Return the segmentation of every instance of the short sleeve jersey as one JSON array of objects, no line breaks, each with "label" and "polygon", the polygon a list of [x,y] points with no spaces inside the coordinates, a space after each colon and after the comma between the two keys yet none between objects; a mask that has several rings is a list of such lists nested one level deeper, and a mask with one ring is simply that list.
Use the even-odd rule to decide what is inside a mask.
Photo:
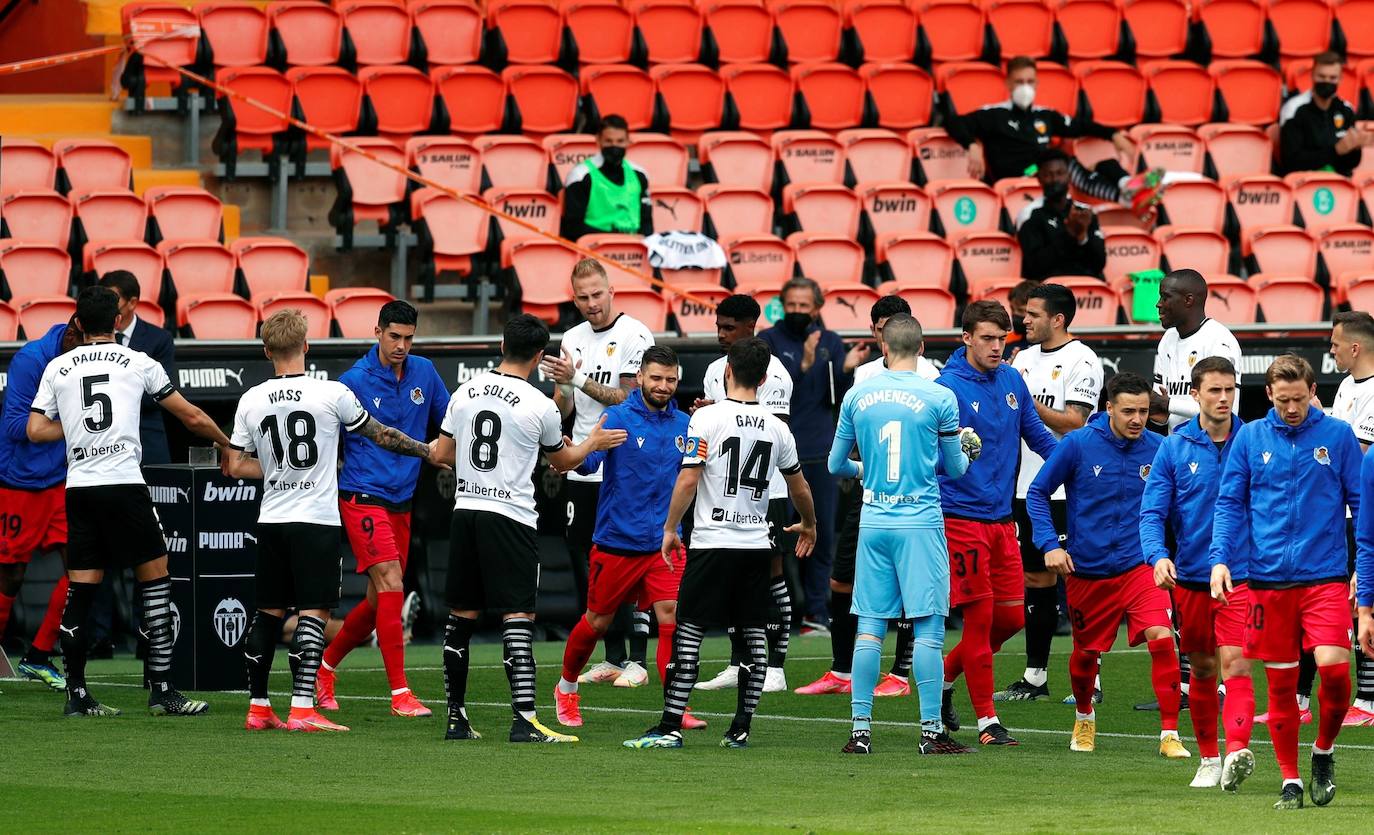
[{"label": "short sleeve jersey", "polygon": [[[773,415],[790,416],[790,405],[794,384],[785,366],[776,356],[771,356],[765,380],[757,389],[758,404]],[[720,357],[708,366],[703,382],[704,398],[719,403],[727,399],[724,375],[728,357]],[[785,498],[787,494],[785,481],[780,473],[775,470],[769,485],[770,498]]]},{"label": "short sleeve jersey", "polygon": [[1358,440],[1363,444],[1374,444],[1374,376],[1358,380],[1351,375],[1347,375],[1340,384],[1329,413],[1351,425]]},{"label": "short sleeve jersey", "polygon": [[801,471],[795,443],[788,426],[758,404],[727,399],[697,410],[690,420],[683,468],[704,467],[696,490],[694,524],[689,543],[692,549],[768,549],[770,545],[767,511],[770,480],[775,469],[789,475]]},{"label": "short sleeve jersey", "polygon": [[524,379],[497,371],[485,372],[460,386],[451,398],[440,431],[455,440],[455,508],[494,512],[535,529],[538,521],[532,477],[541,452],[555,452],[563,447],[559,413],[555,403]]},{"label": "short sleeve jersey", "polygon": [[837,442],[856,442],[864,464],[861,527],[892,528],[938,528],[944,525],[937,474],[940,436],[956,436],[959,431],[959,410],[955,395],[951,390],[909,371],[887,371],[852,388],[842,402],[836,433]]},{"label": "short sleeve jersey", "polygon": [[[1225,325],[1213,319],[1206,319],[1199,327],[1197,331],[1185,338],[1181,338],[1176,327],[1168,329],[1160,340],[1154,367],[1154,385],[1164,385],[1170,398],[1188,397],[1191,389],[1191,369],[1196,362],[1211,355],[1228,358],[1239,371],[1241,362],[1241,352],[1238,341]],[[1188,420],[1191,416],[1171,413],[1168,419],[1169,431]],[[1237,387],[1241,382],[1238,375]]]},{"label": "short sleeve jersey", "polygon": [[[559,347],[568,353],[575,370],[580,371],[604,386],[618,387],[622,376],[635,375],[639,372],[643,351],[654,344],[653,335],[643,323],[625,314],[619,314],[611,324],[597,331],[586,321],[567,331]],[[588,436],[599,420],[607,406],[577,389],[574,393],[574,420],[572,430],[572,440],[578,444]],[[603,476],[599,467],[593,475],[583,475],[573,472],[566,474],[570,480],[600,482]]]},{"label": "short sleeve jersey", "polygon": [[[854,385],[856,386],[888,370],[887,369],[885,357],[880,357],[856,368],[854,372]],[[918,356],[916,370],[917,376],[930,381],[936,380],[940,374],[940,368],[924,356]]]},{"label": "short sleeve jersey", "polygon": [[278,376],[253,387],[241,397],[236,413],[231,444],[236,450],[257,454],[265,477],[258,523],[262,524],[300,523],[333,526],[340,526],[337,480],[339,452],[343,432],[359,430],[370,418],[352,391],[341,382],[317,379],[301,374]]},{"label": "short sleeve jersey", "polygon": [[66,483],[69,488],[122,484],[142,484],[140,426],[142,397],[146,393],[160,401],[176,391],[162,366],[144,353],[113,343],[86,344],[53,359],[44,370],[31,410],[61,422],[66,442],[68,466]]},{"label": "short sleeve jersey", "polygon": [[[1094,351],[1079,340],[1074,339],[1054,349],[1044,351],[1040,345],[1032,345],[1018,352],[1012,366],[1020,372],[1033,399],[1052,410],[1063,411],[1071,404],[1087,407],[1090,415],[1096,412],[1103,383],[1104,371],[1102,363]],[[1020,466],[1015,497],[1024,499],[1031,483],[1045,461],[1023,441]],[[1062,485],[1050,498],[1065,499]],[[1051,431],[1057,439],[1062,439],[1062,434]]]}]

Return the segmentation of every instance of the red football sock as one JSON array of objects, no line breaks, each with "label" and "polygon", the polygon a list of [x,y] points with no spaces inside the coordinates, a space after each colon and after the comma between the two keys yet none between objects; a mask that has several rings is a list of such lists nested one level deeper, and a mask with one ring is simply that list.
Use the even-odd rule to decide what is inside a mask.
[{"label": "red football sock", "polygon": [[1219,758],[1218,731],[1217,723],[1219,708],[1219,698],[1216,676],[1204,679],[1193,673],[1189,694],[1191,717],[1201,757],[1208,758]]},{"label": "red football sock", "polygon": [[991,652],[995,654],[1001,649],[1005,642],[1020,632],[1025,627],[1025,610],[1023,601],[1019,601],[1014,605],[993,605],[993,611],[990,642]]},{"label": "red football sock", "polygon": [[[1160,706],[1161,731],[1176,731],[1178,727],[1178,715],[1180,707],[1180,669],[1173,636],[1147,641],[1147,647],[1151,656],[1151,675],[1153,688]],[[1215,711],[1212,719],[1215,724]]]},{"label": "red football sock", "polygon": [[1351,692],[1350,665],[1348,660],[1340,663],[1318,667],[1320,682],[1318,694],[1320,712],[1318,734],[1314,746],[1321,749],[1331,749],[1339,733],[1350,704]]},{"label": "red football sock", "polygon": [[340,630],[327,647],[323,655],[323,663],[334,670],[350,652],[363,643],[376,627],[376,611],[365,597],[346,617]]},{"label": "red football sock", "polygon": [[16,597],[0,594],[0,635],[6,629]]},{"label": "red football sock", "polygon": [[[59,629],[67,598],[69,582],[67,576],[63,575],[55,585],[49,599],[45,616],[36,633],[32,645],[34,649],[46,653],[51,653],[57,641]],[[0,632],[3,632],[3,626],[0,626]]]},{"label": "red football sock", "polygon": [[1090,714],[1094,712],[1093,700],[1095,679],[1098,671],[1098,654],[1081,650],[1075,647],[1072,651],[1069,662],[1071,687],[1076,703],[1076,711],[1081,714]]},{"label": "red football sock", "polygon": [[563,661],[562,678],[575,683],[583,668],[591,656],[600,637],[587,620],[584,614],[578,621],[567,639]]},{"label": "red football sock", "polygon": [[398,591],[378,592],[376,613],[375,617],[378,646],[381,652],[390,687],[393,692],[408,688],[404,659],[405,655],[403,630],[401,620],[401,614],[404,592]]},{"label": "red football sock", "polygon": [[1253,680],[1247,675],[1239,675],[1225,679],[1226,697],[1223,713],[1227,754],[1245,748],[1249,748],[1255,711],[1255,697]]},{"label": "red football sock", "polygon": [[[993,657],[989,641],[991,632],[994,606],[990,598],[964,606],[964,627],[960,645],[963,649],[962,660],[966,682],[974,711],[978,719],[996,715],[992,700],[993,688]],[[950,681],[948,663],[946,669],[946,679]]]},{"label": "red football sock", "polygon": [[667,679],[667,666],[671,659],[676,623],[660,623],[658,627],[658,639],[656,647],[656,664],[661,681],[666,687]]},{"label": "red football sock", "polygon": [[1299,719],[1296,695],[1299,670],[1296,666],[1281,668],[1268,667],[1266,671],[1268,682],[1268,726],[1283,780],[1299,780],[1298,753]]}]

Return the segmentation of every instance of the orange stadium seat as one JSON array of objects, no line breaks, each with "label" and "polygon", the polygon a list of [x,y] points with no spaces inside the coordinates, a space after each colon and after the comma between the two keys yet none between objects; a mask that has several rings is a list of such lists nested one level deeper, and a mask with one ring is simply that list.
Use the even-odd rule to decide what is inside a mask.
[{"label": "orange stadium seat", "polygon": [[839,55],[843,25],[840,9],[828,3],[818,3],[813,0],[784,0],[773,5],[777,28],[787,48],[788,60],[793,64],[836,61]]},{"label": "orange stadium seat", "polygon": [[1230,274],[1211,274],[1206,276],[1208,287],[1208,315],[1227,325],[1251,324],[1256,321],[1258,309],[1258,294],[1255,288],[1242,279]]},{"label": "orange stadium seat", "polygon": [[34,298],[22,304],[17,311],[18,325],[22,330],[23,339],[34,340],[40,338],[54,325],[67,323],[76,312],[76,304],[74,300],[64,295],[45,298]]},{"label": "orange stadium seat", "polygon": [[559,68],[547,66],[510,66],[501,73],[506,82],[512,104],[514,124],[526,133],[545,134],[571,131],[576,121],[578,105],[578,81]]},{"label": "orange stadium seat", "polygon": [[[376,220],[383,228],[391,228],[403,218],[408,179],[396,171],[373,161],[367,156],[335,145],[331,147],[331,164],[338,189],[336,204],[330,212],[329,220],[343,240],[343,249],[351,249],[354,225],[365,220]],[[405,151],[390,141],[378,138],[359,138],[351,141],[364,152],[404,169],[406,162]]]},{"label": "orange stadium seat", "polygon": [[875,110],[875,121],[878,126],[891,129],[907,129],[928,125],[931,121],[934,93],[934,82],[924,70],[909,64],[891,63],[871,64],[860,66],[860,74],[864,78],[868,94]]},{"label": "orange stadium seat", "polygon": [[415,34],[415,45],[421,48],[420,56],[429,66],[468,64],[481,59],[484,30],[484,19],[477,7],[463,0],[422,0],[409,4]]},{"label": "orange stadium seat", "polygon": [[1025,55],[1033,58],[1048,57],[1054,49],[1055,31],[1055,16],[1049,5],[1041,0],[993,0],[985,6],[988,20],[999,42],[1002,55],[1007,57]]},{"label": "orange stadium seat", "polygon": [[563,31],[563,20],[558,8],[536,0],[527,0],[488,6],[488,22],[492,43],[489,54],[497,67],[504,63],[529,65],[552,64],[559,60]]},{"label": "orange stadium seat", "polygon": [[690,144],[696,140],[702,132],[719,129],[724,114],[725,94],[724,82],[717,73],[703,66],[694,64],[665,64],[653,67],[651,74],[667,112],[669,126],[675,136]]},{"label": "orange stadium seat", "polygon": [[461,136],[477,136],[498,131],[502,128],[508,88],[504,79],[484,67],[464,65],[432,69],[430,74],[435,83],[442,107],[447,113],[450,132]]},{"label": "orange stadium seat", "polygon": [[1208,69],[1216,79],[1219,90],[1227,106],[1230,122],[1260,126],[1267,126],[1277,121],[1281,102],[1282,79],[1278,72],[1271,67],[1258,61],[1240,60],[1214,61]]},{"label": "orange stadium seat", "polygon": [[306,291],[309,281],[309,257],[305,251],[292,241],[275,237],[246,237],[235,240],[229,248],[236,260],[237,268],[247,287],[250,299],[255,301],[282,292]]},{"label": "orange stadium seat", "polygon": [[96,246],[91,253],[91,269],[96,277],[102,277],[113,270],[125,270],[134,274],[147,300],[156,300],[161,292],[165,263],[161,252],[140,241],[121,242],[112,242]]},{"label": "orange stadium seat", "polygon": [[252,339],[255,335],[258,322],[258,311],[250,302],[231,293],[208,293],[199,295],[186,301],[179,327],[187,328],[196,339]]},{"label": "orange stadium seat", "polygon": [[724,184],[704,184],[696,192],[703,200],[708,232],[717,238],[727,234],[768,234],[772,232],[774,208],[772,198],[764,191],[750,187]]},{"label": "orange stadium seat", "polygon": [[1078,309],[1073,322],[1080,327],[1109,327],[1116,324],[1118,309],[1120,303],[1117,291],[1101,280],[1091,276],[1055,276],[1050,282],[1070,288],[1074,294]]},{"label": "orange stadium seat", "polygon": [[143,241],[147,234],[148,208],[144,201],[127,191],[91,191],[71,195],[76,223],[74,238],[84,243],[83,269],[90,269],[89,254],[93,245],[113,241]]},{"label": "orange stadium seat", "polygon": [[162,308],[152,301],[145,299],[140,299],[136,305],[135,310],[137,316],[141,319],[154,325],[159,328],[166,329],[166,313]]},{"label": "orange stadium seat", "polygon": [[643,286],[639,284],[623,283],[616,288],[616,307],[620,310],[644,323],[652,333],[660,333],[667,330],[668,303],[666,298],[652,287]]},{"label": "orange stadium seat", "polygon": [[1358,271],[1344,274],[1341,278],[1341,290],[1352,309],[1359,310],[1366,310],[1374,309],[1374,272],[1364,271]]},{"label": "orange stadium seat", "polygon": [[[1308,92],[1312,85],[1311,71],[1313,66],[1313,58],[1293,58],[1285,61],[1283,71],[1286,95],[1290,96],[1298,92]],[[1357,110],[1360,97],[1360,79],[1357,71],[1344,71],[1338,86],[1337,95],[1346,100]]]},{"label": "orange stadium seat", "polygon": [[461,275],[469,275],[473,270],[473,257],[486,251],[489,243],[490,215],[481,207],[430,188],[422,188],[412,193],[410,200],[410,216],[419,238],[422,264],[420,281],[429,286],[443,272],[455,272]]},{"label": "orange stadium seat", "polygon": [[[1065,114],[1072,115],[1077,112],[1080,83],[1072,71],[1063,65],[1052,61],[1041,60],[1036,62],[1037,78],[1036,105],[1053,109]],[[1076,2],[1095,2],[1095,0],[1076,0]]]},{"label": "orange stadium seat", "polygon": [[1324,290],[1314,282],[1301,276],[1278,276],[1257,274],[1250,276],[1249,283],[1257,288],[1259,304],[1267,322],[1289,322],[1304,323],[1323,320],[1323,310],[1326,300]]},{"label": "orange stadium seat", "polygon": [[162,256],[172,283],[172,298],[176,300],[177,326],[185,326],[188,301],[195,297],[213,293],[231,293],[234,288],[236,273],[236,263],[233,254],[221,244],[208,242],[168,243],[164,242],[156,248]]},{"label": "orange stadium seat", "polygon": [[338,288],[328,291],[325,296],[325,301],[329,304],[333,318],[342,338],[368,338],[372,337],[381,307],[395,298],[391,294],[376,288],[358,287],[360,288]]},{"label": "orange stadium seat", "polygon": [[268,55],[270,24],[266,14],[261,7],[237,2],[204,2],[196,5],[195,9],[201,29],[205,54],[215,68],[265,65]]},{"label": "orange stadium seat", "polygon": [[1162,206],[1169,223],[1183,226],[1220,229],[1224,223],[1227,200],[1225,191],[1217,184],[1209,180],[1175,182],[1163,193]]},{"label": "orange stadium seat", "polygon": [[937,64],[959,61],[975,61],[982,57],[984,48],[986,17],[984,11],[978,5],[958,0],[932,0],[921,5],[918,10],[920,35],[930,46],[928,61]]},{"label": "orange stadium seat", "polygon": [[68,295],[71,276],[71,258],[64,248],[48,243],[5,240],[0,242],[0,276],[4,279],[5,300],[13,306],[19,306],[30,299]]},{"label": "orange stadium seat", "polygon": [[1316,232],[1319,262],[1318,272],[1333,292],[1333,302],[1340,303],[1346,301],[1344,283],[1340,280],[1343,275],[1370,271],[1374,261],[1374,230],[1356,223],[1337,226],[1328,226]]},{"label": "orange stadium seat", "polygon": [[878,234],[876,248],[876,259],[882,271],[882,275],[903,287],[923,286],[944,289],[950,287],[955,259],[955,250],[946,240],[932,233],[920,231],[899,231]]},{"label": "orange stadium seat", "polygon": [[703,23],[700,11],[695,6],[660,0],[647,0],[635,12],[636,25],[646,48],[645,55],[651,64],[690,64],[701,60]]},{"label": "orange stadium seat", "polygon": [[985,105],[1007,100],[1005,75],[999,67],[975,61],[945,63],[939,66],[936,73],[937,90],[945,94],[951,108],[958,114],[969,113]]},{"label": "orange stadium seat", "polygon": [[[544,232],[557,235],[560,227],[561,207],[558,199],[540,188],[517,188],[506,187],[487,189],[481,196],[488,204],[507,215],[534,225]],[[532,237],[535,233],[501,216],[495,216],[500,239]]]},{"label": "orange stadium seat", "polygon": [[674,289],[680,292],[665,290],[670,310],[675,319],[677,329],[685,336],[714,336],[717,332],[714,308],[730,295],[730,291],[716,284],[680,284]]},{"label": "orange stadium seat", "polygon": [[654,230],[659,231],[683,231],[700,232],[703,226],[704,206],[703,199],[696,192],[684,187],[652,186],[650,196]]},{"label": "orange stadium seat", "polygon": [[161,186],[145,189],[144,198],[156,228],[156,236],[150,239],[157,241],[223,241],[223,206],[218,198],[201,188],[184,186]]},{"label": "orange stadium seat", "polygon": [[[1329,49],[1334,19],[1332,8],[1325,0],[1269,0],[1267,12],[1269,20],[1279,37],[1280,57],[1284,62],[1296,58],[1310,58]],[[1371,25],[1367,20],[1365,26]]]},{"label": "orange stadium seat", "polygon": [[1335,17],[1340,24],[1346,39],[1346,47],[1351,59],[1374,56],[1374,27],[1369,27],[1368,22],[1374,19],[1374,0],[1337,0],[1333,4]]},{"label": "orange stadium seat", "polygon": [[19,319],[18,312],[8,304],[0,302],[0,341],[17,341],[19,337]]},{"label": "orange stadium seat", "polygon": [[1235,177],[1253,175],[1267,175],[1271,169],[1273,157],[1273,141],[1265,131],[1255,126],[1220,123],[1203,125],[1198,130],[1200,136],[1206,141],[1209,160],[1220,181],[1225,184]]},{"label": "orange stadium seat", "polygon": [[1194,131],[1181,125],[1149,124],[1130,128],[1129,135],[1137,141],[1139,153],[1148,168],[1160,167],[1170,171],[1185,171],[1200,174],[1205,170],[1206,146],[1202,138]]},{"label": "orange stadium seat", "polygon": [[433,118],[435,91],[433,81],[425,74],[409,66],[363,67],[359,73],[365,96],[364,108],[371,116],[371,122],[377,135],[403,145],[411,136],[428,132]]},{"label": "orange stadium seat", "polygon": [[697,145],[697,152],[705,181],[756,188],[766,192],[770,190],[773,177],[774,153],[771,145],[755,134],[740,132],[713,132],[702,135]]},{"label": "orange stadium seat", "polygon": [[1216,80],[1202,67],[1189,61],[1175,60],[1162,60],[1149,64],[1144,70],[1150,89],[1159,108],[1160,120],[1166,123],[1194,126],[1209,122],[1214,114],[1216,91]]},{"label": "orange stadium seat", "polygon": [[407,141],[405,153],[408,167],[427,179],[446,187],[459,191],[475,192],[480,190],[482,175],[481,152],[469,141],[456,137],[416,136]]},{"label": "orange stadium seat", "polygon": [[591,2],[573,2],[564,8],[564,21],[577,50],[577,59],[581,66],[603,64],[625,64],[629,62],[634,48],[635,22],[631,12],[619,5],[598,0]]},{"label": "orange stadium seat", "polygon": [[1230,243],[1218,229],[1163,226],[1155,230],[1155,237],[1159,242],[1164,262],[1169,269],[1188,268],[1194,269],[1206,275],[1217,273],[1226,273],[1230,271],[1231,250]]},{"label": "orange stadium seat", "polygon": [[861,202],[869,235],[876,236],[891,233],[928,230],[933,206],[931,199],[916,185],[902,181],[865,181],[858,184],[855,190]]},{"label": "orange stadium seat", "polygon": [[1009,234],[995,231],[966,234],[954,244],[954,253],[966,279],[971,282],[982,279],[999,276],[1020,275],[1022,255],[1018,241]]},{"label": "orange stadium seat", "polygon": [[1118,128],[1132,127],[1143,121],[1145,112],[1147,85],[1144,78],[1136,68],[1124,63],[1109,61],[1084,61],[1073,69],[1092,109],[1092,118],[1100,124]]},{"label": "orange stadium seat", "polygon": [[1143,62],[1153,59],[1166,59],[1182,55],[1187,49],[1191,14],[1188,3],[1183,0],[1127,0],[1122,5],[1122,12],[1135,40],[1137,58]]},{"label": "orange stadium seat", "polygon": [[849,181],[855,183],[870,181],[909,181],[912,165],[912,152],[910,146],[904,138],[888,130],[880,129],[851,129],[838,132],[837,139],[842,145],[849,168]]},{"label": "orange stadium seat", "polygon": [[134,47],[120,81],[140,108],[149,84],[168,83],[174,90],[182,87],[183,77],[177,68],[190,67],[196,64],[200,38],[195,34],[171,37],[170,33],[179,31],[199,32],[199,24],[194,12],[185,6],[168,3],[128,3],[120,6],[122,31]]},{"label": "orange stadium seat", "polygon": [[730,270],[738,292],[752,292],[754,288],[767,287],[778,288],[792,277],[796,261],[796,253],[786,242],[772,235],[734,235],[727,233],[719,241],[726,252]]},{"label": "orange stadium seat", "polygon": [[648,288],[640,274],[650,272],[647,249],[639,236],[616,234],[588,234],[579,239],[578,243],[612,262],[607,268],[608,277],[617,294],[622,290]]},{"label": "orange stadium seat", "polygon": [[1011,289],[1024,280],[1019,276],[1000,276],[968,283],[968,299],[973,300],[981,300],[990,299],[998,302],[1005,308],[1010,309],[1009,297]]},{"label": "orange stadium seat", "polygon": [[845,163],[843,149],[835,138],[827,133],[814,130],[779,131],[772,136],[772,144],[781,168],[784,183],[842,183],[844,179]]},{"label": "orange stadium seat", "polygon": [[926,188],[934,203],[936,215],[940,220],[946,240],[957,241],[969,233],[997,231],[1000,219],[1000,202],[995,192],[988,186],[978,181],[965,179],[930,182]]},{"label": "orange stadium seat", "polygon": [[[286,119],[239,101],[233,97],[220,95],[221,126],[213,142],[213,149],[224,164],[228,178],[234,177],[238,155],[247,150],[259,150],[265,159],[274,159],[283,152],[289,124]],[[266,104],[278,113],[290,113],[293,97],[293,85],[285,76],[267,67],[223,68],[216,73],[217,84],[236,93]]]},{"label": "orange stadium seat", "polygon": [[22,191],[55,189],[56,184],[57,161],[51,150],[36,142],[30,140],[0,137],[0,157],[4,157],[0,169],[0,197]]},{"label": "orange stadium seat", "polygon": [[281,0],[267,4],[266,9],[272,29],[272,39],[279,47],[281,58],[287,66],[327,66],[339,63],[342,47],[343,19],[336,9],[314,0]]},{"label": "orange stadium seat", "polygon": [[801,183],[786,185],[783,190],[783,213],[795,218],[796,228],[809,233],[831,234],[856,238],[862,206],[857,194],[842,185]]},{"label": "orange stadium seat", "polygon": [[1311,278],[1315,275],[1318,250],[1316,241],[1306,230],[1290,225],[1277,225],[1252,229],[1242,240],[1244,254],[1252,261],[1255,268],[1252,272],[1261,272],[1273,275],[1293,275]]},{"label": "orange stadium seat", "polygon": [[814,128],[826,130],[839,130],[863,125],[865,109],[865,83],[854,69],[839,63],[823,63],[794,66],[792,72],[801,100],[805,103],[807,112],[806,124]]},{"label": "orange stadium seat", "polygon": [[539,317],[550,323],[557,323],[559,316],[559,305],[572,302],[569,283],[566,278],[581,255],[559,244],[540,238],[503,241],[501,247],[502,268],[511,270],[520,288],[523,311]]},{"label": "orange stadium seat", "polygon": [[553,178],[557,180],[559,190],[573,169],[584,160],[594,156],[600,151],[595,136],[588,134],[552,134],[542,138],[543,146],[548,155]]},{"label": "orange stadium seat", "polygon": [[[645,130],[650,128],[654,120],[655,98],[655,86],[653,80],[644,70],[628,65],[615,64],[609,65],[584,66],[581,71],[580,83],[589,129],[594,129],[603,115],[616,114],[625,118],[630,130]],[[617,8],[608,6],[599,6],[596,8]]]},{"label": "orange stadium seat", "polygon": [[1003,178],[993,185],[1002,204],[1005,216],[1014,228],[1019,228],[1023,211],[1027,213],[1035,202],[1043,198],[1043,192],[1038,180],[1033,177],[1019,177],[1015,178]]},{"label": "orange stadium seat", "polygon": [[[1374,217],[1374,175],[1366,173],[1362,174],[1357,168],[1356,176],[1361,178],[1357,180],[1361,193],[1361,199],[1366,211],[1367,216]],[[1367,152],[1365,158],[1374,157],[1374,152]]]},{"label": "orange stadium seat", "polygon": [[857,282],[830,286],[826,291],[824,307],[821,314],[826,327],[834,330],[870,332],[871,324],[870,310],[880,297],[878,293],[870,287]]},{"label": "orange stadium seat", "polygon": [[1310,230],[1316,230],[1328,226],[1350,224],[1359,220],[1360,191],[1348,178],[1336,173],[1309,171],[1289,173],[1284,179],[1293,191],[1294,201],[1304,226]]},{"label": "orange stadium seat", "polygon": [[1257,0],[1205,0],[1200,5],[1197,14],[1211,41],[1211,54],[1214,59],[1237,58],[1247,58],[1258,55],[1264,50],[1266,14],[1266,7]]},{"label": "orange stadium seat", "polygon": [[[285,75],[293,86],[298,118],[325,132],[337,135],[347,135],[358,132],[362,111],[363,85],[354,75],[338,67],[320,66],[290,68]],[[304,150],[328,149],[329,141],[309,133],[303,133]]]},{"label": "orange stadium seat", "polygon": [[852,32],[859,55],[866,62],[911,62],[915,60],[917,49],[917,20],[914,10],[903,3],[894,3],[883,0],[854,0],[846,4],[844,13],[847,28]]},{"label": "orange stadium seat", "polygon": [[306,291],[285,291],[274,294],[256,303],[259,318],[264,321],[272,315],[282,310],[291,309],[299,310],[305,317],[307,322],[307,339],[325,339],[331,335],[332,314],[329,305],[319,297]]},{"label": "orange stadium seat", "polygon": [[541,189],[546,185],[548,160],[542,144],[525,136],[484,136],[477,139],[474,143],[481,153],[483,172],[483,182],[486,186]]},{"label": "orange stadium seat", "polygon": [[[1122,27],[1122,10],[1118,4],[1109,0],[1066,0],[1058,5],[1055,17],[1059,27],[1067,43],[1067,55],[1072,60],[1109,59],[1120,52],[1120,38]],[[1003,53],[1008,54],[1004,43]]]},{"label": "orange stadium seat", "polygon": [[1293,214],[1293,198],[1291,188],[1281,179],[1267,175],[1237,176],[1227,186],[1228,202],[1237,222],[1240,240],[1244,240],[1249,230],[1263,226],[1292,224]]},{"label": "orange stadium seat", "polygon": [[707,5],[705,11],[705,23],[711,33],[717,48],[718,58],[723,64],[768,62],[773,53],[775,25],[771,10],[749,0],[724,0]]},{"label": "orange stadium seat", "polygon": [[104,190],[127,190],[131,188],[132,163],[127,151],[111,142],[97,139],[63,139],[54,144],[53,151],[58,167],[59,182],[64,193]]},{"label": "orange stadium seat", "polygon": [[1104,274],[1109,283],[1124,279],[1132,273],[1160,268],[1161,246],[1150,234],[1140,229],[1129,227],[1107,226],[1102,228],[1106,252]]},{"label": "orange stadium seat", "polygon": [[916,182],[924,186],[933,181],[960,179],[968,176],[968,151],[951,138],[943,128],[918,128],[908,133],[908,140],[912,146],[917,169]]},{"label": "orange stadium seat", "polygon": [[955,297],[947,290],[937,287],[898,285],[895,293],[907,301],[911,307],[915,318],[925,326],[932,328],[948,328],[957,323],[953,322],[957,303]]},{"label": "orange stadium seat", "polygon": [[645,170],[651,186],[684,187],[687,181],[689,154],[685,146],[670,136],[653,133],[632,133],[630,139],[630,144],[626,155],[628,160]]},{"label": "orange stadium seat", "polygon": [[356,64],[361,67],[404,64],[408,60],[411,48],[412,21],[409,14],[403,6],[384,0],[346,0],[337,6],[342,14],[346,37],[353,47]]},{"label": "orange stadium seat", "polygon": [[730,98],[738,115],[738,127],[746,131],[769,132],[788,128],[792,125],[795,82],[786,72],[769,64],[736,64],[723,66],[721,73]]},{"label": "orange stadium seat", "polygon": [[3,223],[3,237],[19,240],[51,243],[66,248],[70,240],[73,214],[73,203],[56,192],[35,190],[11,194],[5,197],[0,205],[0,219]]}]

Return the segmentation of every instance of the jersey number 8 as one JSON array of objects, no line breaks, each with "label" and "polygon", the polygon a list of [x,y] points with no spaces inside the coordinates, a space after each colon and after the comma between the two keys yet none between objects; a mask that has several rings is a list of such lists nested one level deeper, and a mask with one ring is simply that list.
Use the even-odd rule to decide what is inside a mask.
[{"label": "jersey number 8", "polygon": [[498,442],[502,433],[502,424],[499,414],[485,409],[474,416],[472,425],[473,439],[469,454],[470,462],[475,469],[486,472],[496,469],[499,457],[499,449]]},{"label": "jersey number 8", "polygon": [[771,458],[772,443],[768,441],[756,441],[741,461],[741,440],[737,435],[726,439],[721,445],[721,450],[727,457],[727,481],[724,495],[731,496],[737,495],[741,487],[754,491],[752,497],[754,501],[760,500],[767,490],[769,481],[768,475]]}]

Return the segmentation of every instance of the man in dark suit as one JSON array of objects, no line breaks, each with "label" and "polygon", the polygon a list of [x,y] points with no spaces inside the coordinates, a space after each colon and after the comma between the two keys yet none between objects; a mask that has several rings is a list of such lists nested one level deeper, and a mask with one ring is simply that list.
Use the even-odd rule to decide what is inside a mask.
[{"label": "man in dark suit", "polygon": [[[111,289],[118,295],[120,302],[115,336],[117,342],[144,353],[163,366],[171,380],[175,383],[178,379],[175,363],[175,350],[172,338],[166,329],[139,319],[135,311],[141,295],[141,289],[137,279],[130,271],[118,270],[104,274],[98,285]],[[140,428],[143,464],[151,465],[171,463],[162,410],[151,397],[145,395],[142,406]]]}]

